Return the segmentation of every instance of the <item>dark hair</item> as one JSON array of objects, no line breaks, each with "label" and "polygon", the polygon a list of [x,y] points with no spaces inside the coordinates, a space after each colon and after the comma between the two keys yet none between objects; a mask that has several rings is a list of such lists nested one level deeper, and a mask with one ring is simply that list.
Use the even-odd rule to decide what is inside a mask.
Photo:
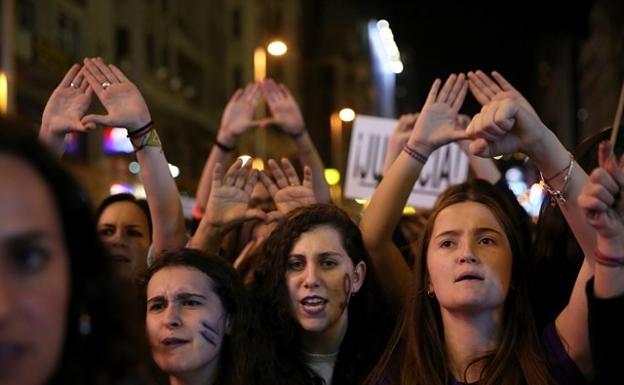
[{"label": "dark hair", "polygon": [[[140,376],[136,370],[142,359],[137,353],[141,352],[142,340],[136,340],[128,320],[130,312],[123,295],[124,286],[113,274],[110,258],[107,258],[97,236],[89,200],[86,193],[37,140],[35,136],[20,124],[0,119],[0,152],[14,156],[27,163],[48,186],[60,218],[68,254],[71,283],[69,305],[62,357],[50,384],[105,384],[126,381],[133,378],[137,381]],[[86,336],[79,333],[79,318],[86,313],[90,318],[91,332]]]},{"label": "dark hair", "polygon": [[361,261],[367,264],[366,277],[362,286],[355,296],[351,298],[348,308],[349,315],[347,331],[340,348],[332,380],[334,384],[360,384],[377,361],[389,336],[391,321],[385,302],[379,297],[380,291],[367,253],[364,247],[360,230],[344,211],[334,206],[325,204],[315,204],[291,211],[281,220],[263,245],[263,254],[255,271],[255,278],[251,290],[257,297],[261,311],[262,325],[271,334],[270,338],[273,344],[274,376],[273,383],[304,384],[319,383],[320,379],[305,365],[300,338],[301,327],[292,316],[289,295],[285,280],[288,258],[293,247],[300,235],[319,226],[326,225],[338,230],[344,248],[355,265]]},{"label": "dark hair", "polygon": [[144,290],[155,273],[167,267],[178,266],[190,267],[200,271],[212,279],[213,284],[212,288],[219,298],[230,319],[232,334],[225,336],[221,354],[222,359],[219,370],[219,378],[215,383],[231,385],[260,383],[257,376],[252,375],[252,370],[259,369],[256,361],[258,344],[265,342],[258,340],[259,333],[248,293],[239,275],[234,269],[224,258],[192,249],[182,249],[177,251],[164,253],[158,256],[155,262],[148,268],[144,282]]},{"label": "dark hair", "polygon": [[[533,246],[531,269],[531,301],[534,306],[538,329],[552,322],[568,303],[580,269],[584,259],[584,254],[562,213],[558,205],[551,205],[552,199],[548,194],[543,202],[536,228],[536,237]],[[607,127],[599,132],[583,140],[574,151],[574,156],[578,165],[589,174],[598,166],[598,147],[601,142],[610,139],[611,127]],[[624,136],[619,134],[614,152],[618,156],[624,152]],[[559,283],[552,286],[553,280]]]},{"label": "dark hair", "polygon": [[485,362],[479,385],[506,384],[552,384],[541,351],[528,298],[525,264],[527,240],[519,222],[512,219],[507,213],[512,212],[508,201],[502,198],[494,186],[484,180],[474,180],[448,188],[438,199],[420,240],[414,266],[413,295],[409,298],[390,343],[382,359],[368,381],[375,383],[388,375],[393,379],[392,384],[410,384],[445,385],[450,383],[449,365],[446,358],[443,337],[443,326],[437,299],[427,295],[427,251],[434,223],[440,212],[451,205],[468,201],[482,203],[490,209],[502,226],[508,239],[512,254],[512,270],[511,287],[506,296],[503,313],[503,329],[500,345],[493,351],[472,363]]},{"label": "dark hair", "polygon": [[133,195],[129,193],[120,193],[118,194],[114,194],[107,197],[103,200],[97,208],[95,213],[96,222],[99,222],[100,217],[107,207],[115,203],[120,202],[129,202],[133,203],[139,207],[145,216],[148,224],[149,232],[149,239],[152,240],[152,222],[150,213],[147,201],[144,199],[138,199]]}]

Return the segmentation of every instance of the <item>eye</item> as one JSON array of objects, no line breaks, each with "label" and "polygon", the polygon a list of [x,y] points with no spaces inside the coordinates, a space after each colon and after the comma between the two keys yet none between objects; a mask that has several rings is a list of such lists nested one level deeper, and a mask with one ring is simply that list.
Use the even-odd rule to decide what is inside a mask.
[{"label": "eye", "polygon": [[98,232],[99,235],[102,236],[106,237],[107,236],[111,236],[114,234],[114,230],[111,228],[101,228]]},{"label": "eye", "polygon": [[489,237],[485,237],[479,240],[480,243],[486,245],[495,245],[496,243],[494,239]]},{"label": "eye", "polygon": [[32,274],[38,272],[45,266],[49,259],[50,255],[49,251],[43,247],[35,244],[24,244],[16,247],[11,251],[12,261],[14,267],[17,272],[23,274]]},{"label": "eye", "polygon": [[332,268],[338,265],[337,261],[336,261],[332,259],[325,259],[321,261],[321,266],[324,268],[329,269],[327,268]]},{"label": "eye", "polygon": [[142,232],[133,229],[129,229],[128,231],[127,229],[127,235],[131,237],[143,237],[143,236]]},{"label": "eye", "polygon": [[164,309],[165,307],[164,303],[162,302],[153,302],[148,306],[148,310],[151,312],[156,312]]},{"label": "eye", "polygon": [[189,307],[195,307],[201,305],[202,303],[196,300],[190,299],[183,301],[183,305]]},{"label": "eye", "polygon": [[450,240],[445,240],[441,242],[440,241],[439,247],[442,248],[449,248],[453,246],[454,244],[454,242]]},{"label": "eye", "polygon": [[304,262],[299,259],[290,259],[287,264],[287,269],[290,270],[295,271],[299,271],[303,270],[305,266]]}]

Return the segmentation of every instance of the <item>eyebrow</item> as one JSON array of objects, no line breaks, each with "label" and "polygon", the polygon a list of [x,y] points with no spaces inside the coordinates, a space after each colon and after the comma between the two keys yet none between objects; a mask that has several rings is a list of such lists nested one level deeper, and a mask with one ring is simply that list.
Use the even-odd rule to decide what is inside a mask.
[{"label": "eyebrow", "polygon": [[32,231],[28,231],[13,235],[9,235],[3,242],[9,245],[9,246],[13,246],[27,243],[35,241],[43,241],[49,238],[51,236],[45,232],[41,230],[34,230]]},{"label": "eyebrow", "polygon": [[[324,251],[314,255],[320,257],[335,256],[333,255],[341,256],[345,256],[345,255],[337,251]],[[303,257],[306,255],[299,253],[292,253],[288,256],[291,257]]]},{"label": "eyebrow", "polygon": [[[474,233],[478,235],[485,233],[494,233],[500,236],[502,236],[501,232],[493,228],[487,227],[480,227],[475,230]],[[448,230],[440,233],[434,236],[434,238],[437,238],[447,236],[457,236],[459,235],[463,232],[459,230]]]},{"label": "eyebrow", "polygon": [[[196,293],[182,292],[174,295],[174,300],[184,300],[188,299],[192,297],[197,297],[203,299],[207,299],[204,295]],[[166,298],[162,295],[158,295],[151,298],[147,301],[148,304],[152,302],[164,300]]]}]

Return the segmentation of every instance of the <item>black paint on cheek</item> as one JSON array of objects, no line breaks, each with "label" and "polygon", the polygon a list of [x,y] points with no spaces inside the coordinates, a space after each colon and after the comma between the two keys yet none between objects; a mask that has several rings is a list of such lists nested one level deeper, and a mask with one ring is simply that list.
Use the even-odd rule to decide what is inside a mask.
[{"label": "black paint on cheek", "polygon": [[341,311],[344,311],[347,307],[349,303],[351,295],[352,289],[352,284],[351,277],[347,274],[346,273],[343,279],[343,288],[345,296],[344,301],[339,304]]}]

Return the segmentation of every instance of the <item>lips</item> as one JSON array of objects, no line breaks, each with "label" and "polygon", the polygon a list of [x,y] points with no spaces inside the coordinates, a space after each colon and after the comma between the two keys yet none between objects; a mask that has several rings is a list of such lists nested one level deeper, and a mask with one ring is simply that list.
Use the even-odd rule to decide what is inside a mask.
[{"label": "lips", "polygon": [[111,254],[111,258],[112,257],[114,262],[119,263],[130,263],[130,258],[124,255],[120,254]]},{"label": "lips", "polygon": [[328,300],[322,297],[318,296],[307,296],[299,301],[304,311],[308,315],[313,316],[323,312],[328,301]]},{"label": "lips", "polygon": [[183,345],[191,341],[189,340],[173,337],[169,337],[162,340],[161,339],[161,344],[168,348],[175,348]]},{"label": "lips", "polygon": [[480,273],[476,272],[462,272],[455,280],[455,282],[468,281],[483,281],[484,277]]}]

